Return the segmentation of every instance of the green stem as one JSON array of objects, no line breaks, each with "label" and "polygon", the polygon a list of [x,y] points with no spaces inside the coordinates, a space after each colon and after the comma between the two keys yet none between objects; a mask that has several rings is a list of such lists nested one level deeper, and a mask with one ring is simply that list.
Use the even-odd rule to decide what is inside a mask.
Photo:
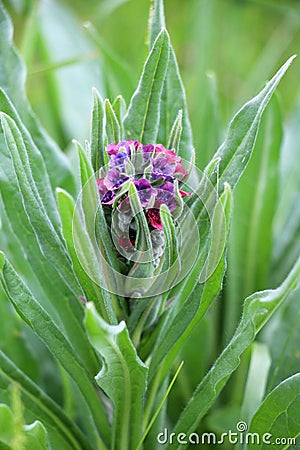
[{"label": "green stem", "polygon": [[148,425],[136,449],[137,450],[139,450],[141,446],[149,432],[155,421],[169,394],[184,364],[184,361],[182,361],[177,370],[165,394],[160,402],[158,407]]}]

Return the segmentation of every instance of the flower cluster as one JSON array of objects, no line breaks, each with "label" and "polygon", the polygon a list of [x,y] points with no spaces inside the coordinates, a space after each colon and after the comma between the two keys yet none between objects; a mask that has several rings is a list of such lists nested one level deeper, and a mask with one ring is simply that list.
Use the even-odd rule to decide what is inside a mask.
[{"label": "flower cluster", "polygon": [[180,198],[190,194],[176,188],[177,184],[176,180],[181,181],[186,177],[187,173],[182,164],[181,158],[177,156],[173,150],[169,150],[160,144],[150,144],[144,145],[137,141],[126,140],[116,144],[110,144],[105,148],[109,157],[108,169],[105,173],[102,169],[101,177],[97,181],[101,203],[108,207],[117,207],[123,215],[127,212],[128,220],[130,220],[128,195],[125,190],[131,180],[136,187],[140,200],[142,206],[145,210],[147,219],[150,226],[154,229],[162,230],[162,225],[159,212],[160,205],[165,204],[169,208],[170,212],[174,212],[178,206]]}]

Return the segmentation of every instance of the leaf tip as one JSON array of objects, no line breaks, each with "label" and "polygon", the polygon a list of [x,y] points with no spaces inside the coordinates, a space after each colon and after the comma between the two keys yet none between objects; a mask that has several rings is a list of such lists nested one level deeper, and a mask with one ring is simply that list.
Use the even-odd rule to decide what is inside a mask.
[{"label": "leaf tip", "polygon": [[8,115],[2,111],[0,113],[0,120],[2,125],[3,125],[7,122],[7,118],[10,116],[6,116]]},{"label": "leaf tip", "polygon": [[157,37],[154,43],[153,48],[161,42],[160,46],[161,45],[163,45],[163,44],[166,39],[168,43],[169,41],[169,34],[166,28],[164,27],[162,27],[161,30],[157,36]]},{"label": "leaf tip", "polygon": [[231,193],[231,187],[229,183],[228,182],[224,182],[224,191],[228,193]]},{"label": "leaf tip", "polygon": [[5,263],[5,255],[1,250],[0,252],[0,270],[2,270]]},{"label": "leaf tip", "polygon": [[94,102],[97,102],[98,101],[102,103],[102,99],[101,95],[98,90],[94,85],[92,88],[92,93],[94,100]]}]

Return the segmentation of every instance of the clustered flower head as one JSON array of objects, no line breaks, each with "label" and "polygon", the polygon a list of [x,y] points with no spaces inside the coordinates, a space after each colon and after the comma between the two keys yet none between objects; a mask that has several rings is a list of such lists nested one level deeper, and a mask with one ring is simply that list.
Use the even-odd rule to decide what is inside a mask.
[{"label": "clustered flower head", "polygon": [[[162,144],[148,144],[144,145],[137,141],[127,140],[116,144],[112,143],[106,147],[106,151],[109,156],[108,171],[103,169],[100,173],[102,176],[97,181],[101,203],[105,206],[111,208],[118,208],[123,214],[130,211],[130,203],[128,197],[128,185],[131,180],[137,189],[141,204],[145,211],[149,226],[152,229],[162,230],[162,225],[159,212],[159,208],[163,204],[167,205],[171,213],[175,211],[179,205],[180,198],[190,194],[178,189],[178,182],[183,180],[188,174],[182,165],[182,161],[173,150],[166,149]],[[130,216],[128,213],[128,221]]]}]

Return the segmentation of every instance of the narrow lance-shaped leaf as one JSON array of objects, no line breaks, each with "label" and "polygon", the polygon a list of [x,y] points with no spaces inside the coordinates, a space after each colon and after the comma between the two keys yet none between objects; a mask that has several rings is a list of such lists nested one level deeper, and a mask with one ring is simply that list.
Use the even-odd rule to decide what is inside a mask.
[{"label": "narrow lance-shaped leaf", "polygon": [[[197,293],[195,296],[191,295],[197,283],[199,275],[199,270],[196,265],[192,272],[184,290],[178,292],[178,301],[180,305],[167,313],[164,319],[165,326],[161,326],[161,331],[156,343],[152,356],[149,374],[150,380],[155,375],[159,366],[162,368],[160,376],[164,377],[167,373],[180,349],[194,328],[204,315],[221,288],[224,274],[226,266],[225,261],[225,249],[224,247],[221,257],[211,277],[203,284],[201,296]],[[226,227],[226,236],[228,235],[230,219],[232,207],[232,193],[228,184],[224,192],[219,201],[218,213],[215,217],[215,227],[222,226]]]},{"label": "narrow lance-shaped leaf", "polygon": [[274,216],[277,206],[277,200],[279,189],[279,173],[280,151],[282,135],[282,119],[278,101],[275,96],[271,101],[263,117],[253,153],[245,174],[236,187],[235,198],[235,205],[232,223],[231,236],[231,241],[229,249],[229,270],[227,275],[225,319],[226,333],[232,333],[240,317],[241,307],[240,303],[241,299],[258,290],[262,290],[268,286],[268,281],[270,265]]},{"label": "narrow lance-shaped leaf", "polygon": [[100,205],[100,200],[96,183],[96,179],[91,163],[88,158],[85,152],[79,143],[80,142],[74,141],[77,149],[79,162],[81,187],[77,201],[77,203],[81,206],[77,209],[82,213],[82,221],[85,225],[87,231],[92,239],[95,235],[95,224],[97,215],[97,211]]},{"label": "narrow lance-shaped leaf", "polygon": [[[21,144],[20,149],[16,150],[12,139],[13,151],[18,163],[19,177],[17,177],[10,152],[5,144],[0,146],[0,152],[1,160],[5,161],[5,165],[0,164],[1,193],[8,221],[11,242],[13,246],[12,256],[14,256],[16,246],[20,247],[21,251],[26,257],[24,261],[24,268],[19,266],[20,262],[13,260],[14,264],[29,283],[31,290],[46,310],[63,334],[67,335],[72,345],[77,348],[87,368],[93,372],[95,363],[88,350],[87,338],[82,327],[83,307],[77,299],[81,292],[75,278],[67,255],[60,228],[60,219],[53,219],[57,212],[56,202],[51,200],[52,193],[49,191],[47,200],[48,185],[45,170],[39,159],[39,154],[30,141],[26,141],[25,147]],[[35,204],[39,200],[44,206],[44,210],[48,211],[55,208],[48,217],[48,222],[42,219],[41,228],[37,219],[42,217],[42,212],[40,206],[28,213],[28,200],[26,204],[20,192],[19,179],[25,185],[25,174],[27,174],[36,194],[38,190],[38,200],[30,190],[24,190],[25,197]],[[53,229],[59,242],[59,256],[51,244],[51,233]],[[54,252],[53,256],[60,258],[62,253],[63,262],[54,266],[52,258],[50,263],[49,252]],[[69,285],[61,273],[65,270],[70,270]],[[42,177],[45,173],[45,189],[41,187]],[[47,246],[48,252],[44,252],[40,244],[41,240],[44,246]],[[61,268],[61,263],[68,261],[69,267]],[[34,220],[37,228],[33,228],[30,218]],[[77,292],[74,293],[73,282],[77,285]],[[20,161],[20,155],[21,151],[24,165]],[[49,230],[49,225],[54,222],[53,228]],[[36,178],[39,184],[34,183]],[[29,167],[29,158],[31,163]],[[40,174],[36,173],[40,170]],[[38,235],[34,231],[38,231]]]},{"label": "narrow lance-shaped leaf", "polygon": [[[267,84],[265,88],[255,97],[243,106],[234,117],[230,123],[226,138],[224,142],[217,151],[214,158],[220,157],[219,172],[219,186],[222,187],[224,182],[228,182],[233,189],[246,167],[252,152],[255,142],[262,114],[270,100],[277,86],[291,64],[295,56],[291,56],[287,61]],[[216,185],[217,181],[217,176],[212,180]]]},{"label": "narrow lance-shaped leaf", "polygon": [[[102,261],[99,253],[98,244],[98,240],[102,242],[102,257],[106,263],[110,264],[113,269],[117,270],[119,266],[117,258],[108,229],[105,219],[97,188],[95,175],[91,164],[79,143],[75,142],[78,152],[80,169],[81,185],[81,190],[77,200],[80,204],[80,208],[76,208],[76,215],[80,209],[83,215],[82,222],[85,226],[84,234],[85,232],[90,243],[85,250],[84,244],[81,248],[86,255],[88,261],[89,257],[87,248],[89,248],[90,255],[94,254],[100,256],[98,263]],[[110,323],[116,323],[116,318],[112,304],[113,302],[117,313],[118,309],[118,299],[115,294],[115,289],[109,289],[111,281],[113,281],[106,278],[105,286],[109,288],[106,291],[98,286],[95,287],[100,297],[100,303],[105,305],[106,313],[103,317],[107,316]],[[93,269],[93,275],[98,279],[97,273],[102,270],[101,264]],[[77,221],[78,229],[74,230],[79,240],[82,232],[80,230],[81,226],[78,221],[79,217]],[[105,276],[104,271],[100,274]]]},{"label": "narrow lance-shaped leaf", "polygon": [[[275,447],[281,450],[288,448],[297,448],[296,439],[300,434],[300,417],[299,413],[300,403],[300,373],[297,373],[279,384],[265,399],[254,415],[249,430],[250,433],[256,433],[260,436],[267,436],[269,443],[275,443],[277,438],[281,441]],[[248,443],[247,450],[257,450],[261,449],[265,450],[271,446],[264,442],[257,443],[257,441]]]},{"label": "narrow lance-shaped leaf", "polygon": [[[136,448],[141,437],[142,431],[143,401],[146,388],[147,368],[139,358],[129,336],[125,321],[116,326],[108,325],[96,312],[92,305],[88,305],[85,322],[90,340],[95,348],[99,353],[103,361],[103,368],[97,375],[96,380],[99,385],[113,402],[114,409],[113,424],[113,437],[112,448],[119,450],[127,448],[134,449]],[[122,383],[122,389],[120,389],[120,383]]]},{"label": "narrow lance-shaped leaf", "polygon": [[[212,173],[211,179],[216,186],[223,186],[221,180],[228,181],[233,188],[237,181],[245,169],[249,157],[254,145],[261,115],[277,85],[289,66],[293,58],[291,58],[287,61],[259,95],[245,105],[232,121],[226,141],[216,155],[214,161],[218,162],[218,170]],[[191,275],[181,283],[179,298],[186,298],[194,287],[192,282],[193,276]],[[191,207],[197,217],[200,217],[204,207],[195,194]],[[206,197],[206,203],[210,203],[215,192],[213,189],[209,188]],[[201,182],[198,193],[199,197],[203,199],[203,185]],[[225,171],[225,164],[223,160],[223,167],[219,169],[219,164],[221,164],[223,157],[227,162],[228,166]],[[196,270],[200,271],[203,264],[200,257],[196,263],[200,266]],[[206,172],[211,172],[209,164]]]},{"label": "narrow lance-shaped leaf", "polygon": [[[75,204],[73,198],[65,191],[58,189],[57,192],[58,204],[62,222],[62,230],[70,256],[72,260],[73,267],[79,281],[87,296],[88,300],[92,301],[95,294],[90,278],[84,269],[78,258],[77,253],[79,251],[79,247],[76,248],[75,243],[78,239],[74,239],[74,233],[79,233],[82,237],[83,244],[82,245],[86,247],[86,251],[90,253],[90,246],[87,245],[88,241],[85,232],[78,216],[78,213],[75,208]],[[78,231],[74,231],[74,227],[78,227]]]},{"label": "narrow lance-shaped leaf", "polygon": [[[158,294],[153,295],[149,295],[149,298],[139,299],[132,311],[128,320],[128,327],[130,331],[133,331],[132,338],[135,343],[139,341],[142,332],[147,319],[150,324],[156,319],[157,315],[162,313],[164,306],[169,294],[169,289],[172,284],[178,275],[180,268],[180,264],[178,258],[178,250],[176,232],[174,222],[170,212],[167,206],[163,204],[160,208],[160,215],[162,223],[165,240],[164,249],[164,253],[161,259],[162,261],[156,269],[154,273],[156,274],[157,278],[151,287],[151,291],[158,292]],[[151,320],[148,319],[151,314]]]},{"label": "narrow lance-shaped leaf", "polygon": [[[247,298],[245,301],[242,319],[231,340],[208,373],[203,379],[196,389],[190,401],[180,416],[173,430],[177,434],[183,430],[188,434],[194,430],[197,425],[216,399],[225,385],[231,374],[235,371],[239,364],[241,356],[253,341],[256,335],[284,300],[291,290],[295,288],[299,279],[300,273],[300,257],[299,257],[291,272],[281,286],[274,290],[268,290],[256,293]],[[184,448],[186,445],[177,444],[175,448]],[[167,448],[171,448],[170,444]]]},{"label": "narrow lance-shaped leaf", "polygon": [[[23,205],[40,247],[47,260],[51,263],[56,270],[56,274],[69,288],[69,297],[65,303],[63,309],[61,306],[59,312],[62,316],[62,320],[64,324],[64,329],[74,345],[78,345],[78,353],[90,370],[93,366],[92,354],[87,350],[88,343],[83,331],[81,323],[82,317],[82,311],[78,299],[82,292],[74,274],[69,257],[67,253],[61,232],[58,228],[59,220],[54,221],[54,212],[48,213],[53,203],[46,199],[46,193],[41,186],[40,176],[36,175],[37,169],[34,162],[39,155],[35,155],[33,150],[26,147],[21,135],[13,120],[3,114],[1,119],[7,145],[11,155],[15,173],[22,199]],[[66,311],[70,312],[70,317],[66,318]],[[39,181],[38,185],[35,180],[36,176]],[[32,160],[30,165],[29,158],[30,156]],[[45,184],[48,179],[45,175]],[[35,170],[34,174],[31,169]]]},{"label": "narrow lance-shaped leaf", "polygon": [[126,112],[126,104],[124,98],[120,95],[119,94],[113,103],[112,107],[117,119],[120,126],[121,134],[121,140],[125,139],[124,132],[123,120]]},{"label": "narrow lance-shaped leaf", "polygon": [[177,277],[180,270],[180,262],[178,256],[178,243],[174,221],[169,210],[167,206],[163,204],[160,208],[160,215],[163,227],[163,230],[165,238],[165,244],[164,259],[162,267],[162,272],[166,271],[167,277],[164,282],[164,286],[165,295],[168,295],[169,288]]},{"label": "narrow lance-shaped leaf", "polygon": [[155,40],[163,28],[166,28],[163,0],[151,0],[150,8],[149,21],[149,41],[150,49],[153,44]]},{"label": "narrow lance-shaped leaf", "polygon": [[[26,97],[25,89],[26,73],[25,67],[13,43],[13,28],[12,23],[1,1],[0,8],[0,33],[1,37],[0,46],[0,64],[1,68],[0,77],[0,84],[2,89],[0,91],[0,110],[10,115],[17,123],[20,128],[20,115],[27,128],[30,129],[31,137],[30,137],[41,151],[48,171],[50,175],[52,189],[59,185],[63,185],[73,190],[75,187],[74,178],[71,172],[67,158],[54,142],[46,133],[36,118]],[[17,118],[7,108],[7,94],[18,110]]]},{"label": "narrow lance-shaped leaf", "polygon": [[299,168],[299,156],[300,130],[299,126],[300,108],[299,99],[298,97],[294,108],[289,115],[288,126],[285,127],[284,133],[284,137],[280,153],[280,168],[278,201],[274,219],[273,228],[272,266],[270,270],[271,281],[279,283],[285,277],[300,252],[300,180],[298,166]]},{"label": "narrow lance-shaped leaf", "polygon": [[75,278],[61,237],[55,228],[51,219],[48,214],[32,174],[25,145],[20,132],[12,119],[8,116],[2,113],[1,120],[7,146],[10,151],[14,166],[15,173],[18,180],[19,188],[22,196],[24,207],[27,213],[40,245],[44,253],[55,267],[59,269],[59,274],[63,277],[74,292],[81,293]]},{"label": "narrow lance-shaped leaf", "polygon": [[[258,129],[262,115],[278,84],[295,57],[291,57],[278,71],[267,85],[260,93],[241,108],[230,123],[226,139],[214,156],[213,161],[217,161],[217,170],[213,171],[210,178],[213,185],[222,191],[224,183],[228,183],[233,189],[246,168],[254,146]],[[203,184],[200,182],[195,194],[189,203],[190,207],[196,216],[200,217],[204,209],[204,205],[199,201],[199,197],[203,199]],[[215,193],[215,190],[209,187],[206,200],[208,205]],[[211,172],[211,162],[206,167],[205,172]]]},{"label": "narrow lance-shaped leaf", "polygon": [[133,95],[126,115],[124,119],[124,125],[126,138],[136,140],[145,143],[156,142],[158,132],[160,117],[160,101],[169,58],[169,38],[166,30],[162,30],[156,40],[145,64],[137,89]]},{"label": "narrow lance-shaped leaf", "polygon": [[[173,48],[170,44],[170,56],[166,76],[161,98],[160,109],[160,123],[158,137],[158,141],[166,145],[168,141],[172,126],[175,121],[177,112],[182,109],[183,119],[183,128],[179,148],[179,152],[185,159],[189,160],[193,151],[193,143],[192,132],[188,114],[185,91],[180,75],[176,56]],[[165,26],[165,22],[163,0],[153,0],[151,5],[150,14],[150,49],[153,44],[158,34]]]},{"label": "narrow lance-shaped leaf", "polygon": [[171,149],[175,149],[178,152],[180,140],[182,132],[182,110],[180,110],[176,118],[170,133],[168,144],[167,148]]},{"label": "narrow lance-shaped leaf", "polygon": [[147,295],[147,291],[153,282],[152,277],[154,269],[153,262],[153,252],[152,243],[148,226],[144,211],[143,210],[137,190],[134,184],[130,182],[129,191],[129,196],[130,204],[133,216],[137,225],[136,248],[134,264],[130,271],[125,283],[125,288],[128,295],[136,293],[138,297]]},{"label": "narrow lance-shaped leaf", "polygon": [[[0,276],[1,281],[9,297],[17,312],[22,318],[34,331],[41,339],[74,380],[85,398],[90,409],[96,429],[101,433],[101,438],[108,444],[110,437],[110,432],[105,413],[99,400],[95,394],[94,387],[89,374],[82,361],[69,342],[60,331],[52,319],[33,296],[10,264],[5,258],[2,252],[0,254],[0,267],[1,271]],[[93,353],[93,349],[91,347],[88,352]]]},{"label": "narrow lance-shaped leaf", "polygon": [[[60,227],[59,217],[51,184],[44,160],[40,151],[36,146],[29,133],[22,122],[16,110],[4,92],[0,88],[0,111],[4,113],[12,119],[16,125],[19,131],[26,150],[23,154],[20,154],[24,167],[28,166],[27,158],[30,162],[30,168],[34,176],[36,185],[48,215],[57,233],[59,233]],[[4,162],[4,153],[1,157],[1,165],[7,169],[8,162]]]},{"label": "narrow lance-shaped leaf", "polygon": [[[246,168],[254,146],[259,126],[262,115],[275,90],[281,79],[284,75],[295,57],[294,55],[283,65],[260,93],[248,102],[239,110],[230,123],[226,138],[224,142],[217,151],[212,160],[217,163],[217,170],[211,171],[211,161],[206,167],[204,172],[211,173],[210,179],[213,185],[222,190],[226,181],[233,189]],[[191,208],[199,217],[205,207],[197,200],[201,195],[203,188],[201,181],[195,193],[200,195],[194,195],[189,202]],[[205,201],[209,202],[209,197],[215,194],[212,188]]]},{"label": "narrow lance-shaped leaf", "polygon": [[105,101],[105,125],[107,140],[108,143],[117,143],[121,141],[121,134],[120,125],[117,118],[112,106],[109,100],[107,98]]},{"label": "narrow lance-shaped leaf", "polygon": [[[99,313],[107,320],[111,323],[118,323],[113,309],[111,297],[107,291],[101,288],[91,275],[99,272],[100,268],[95,255],[93,247],[76,209],[73,198],[69,194],[62,190],[57,190],[58,201],[62,222],[63,232],[72,262],[75,273],[84,291],[88,301],[93,301]],[[87,266],[90,270],[88,274],[87,270]]]},{"label": "narrow lance-shaped leaf", "polygon": [[104,117],[103,102],[101,97],[96,88],[93,88],[93,108],[92,113],[91,136],[90,138],[91,142],[91,154],[92,164],[95,172],[98,172],[99,169],[105,165],[104,150],[105,135],[104,132]]},{"label": "narrow lance-shaped leaf", "polygon": [[300,330],[299,326],[300,316],[299,300],[300,292],[300,285],[289,297],[285,305],[278,312],[277,316],[263,332],[262,337],[263,342],[267,345],[271,355],[272,363],[267,390],[268,392],[285,379],[299,371],[299,359],[294,356],[298,354],[300,338]]}]

